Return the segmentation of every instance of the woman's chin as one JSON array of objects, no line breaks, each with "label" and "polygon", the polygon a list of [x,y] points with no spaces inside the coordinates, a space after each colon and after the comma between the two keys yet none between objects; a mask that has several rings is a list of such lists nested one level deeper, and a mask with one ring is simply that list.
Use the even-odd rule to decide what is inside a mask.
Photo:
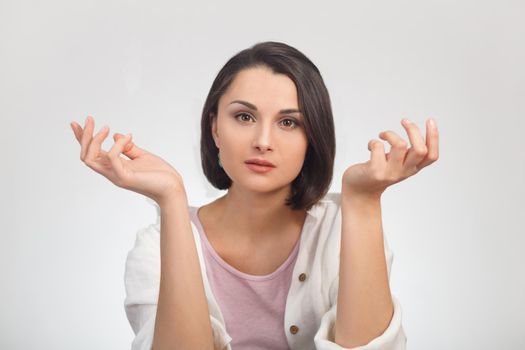
[{"label": "woman's chin", "polygon": [[283,183],[278,183],[274,180],[272,180],[265,178],[267,179],[256,179],[249,181],[238,182],[232,181],[232,188],[235,184],[236,187],[245,191],[255,192],[259,193],[263,193],[278,192],[291,187],[291,182]]}]

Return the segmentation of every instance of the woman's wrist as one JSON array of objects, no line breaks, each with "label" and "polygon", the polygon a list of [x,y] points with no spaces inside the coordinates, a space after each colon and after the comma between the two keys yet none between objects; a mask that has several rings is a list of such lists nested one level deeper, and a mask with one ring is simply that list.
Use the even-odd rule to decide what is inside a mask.
[{"label": "woman's wrist", "polygon": [[164,192],[162,196],[156,200],[156,201],[160,208],[169,207],[169,206],[178,205],[182,203],[187,203],[187,195],[184,187],[182,183],[178,184],[172,186]]}]

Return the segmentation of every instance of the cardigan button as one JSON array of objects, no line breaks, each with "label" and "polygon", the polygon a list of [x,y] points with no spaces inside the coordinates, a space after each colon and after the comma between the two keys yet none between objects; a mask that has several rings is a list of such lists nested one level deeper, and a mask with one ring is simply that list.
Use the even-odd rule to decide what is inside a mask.
[{"label": "cardigan button", "polygon": [[306,278],[306,274],[305,273],[301,273],[299,276],[299,281],[303,282],[303,280],[304,282]]},{"label": "cardigan button", "polygon": [[290,328],[290,332],[293,334],[296,334],[299,330],[299,329],[296,325],[292,325]]}]

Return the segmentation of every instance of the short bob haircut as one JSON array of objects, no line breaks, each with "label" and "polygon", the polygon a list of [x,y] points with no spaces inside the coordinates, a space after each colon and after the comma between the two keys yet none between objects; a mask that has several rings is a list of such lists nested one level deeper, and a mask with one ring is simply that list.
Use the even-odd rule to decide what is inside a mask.
[{"label": "short bob haircut", "polygon": [[295,83],[298,95],[298,105],[304,116],[304,126],[308,144],[303,167],[300,173],[292,182],[291,196],[286,199],[286,205],[290,205],[293,210],[304,209],[308,210],[327,193],[332,179],[336,144],[333,117],[329,95],[318,68],[302,53],[289,45],[279,42],[268,41],[258,43],[250,48],[241,51],[227,61],[213,82],[203,107],[201,123],[201,161],[204,173],[209,182],[215,187],[222,190],[231,187],[232,181],[218,163],[218,149],[213,140],[211,128],[213,119],[217,117],[219,100],[239,72],[245,69],[257,67],[266,67],[276,74],[285,74]]}]

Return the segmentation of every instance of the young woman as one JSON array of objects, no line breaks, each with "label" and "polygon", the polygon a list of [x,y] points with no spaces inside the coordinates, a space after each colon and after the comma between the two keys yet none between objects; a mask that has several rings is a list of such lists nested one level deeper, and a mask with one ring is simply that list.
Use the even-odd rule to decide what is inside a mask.
[{"label": "young woman", "polygon": [[393,257],[382,232],[380,198],[386,188],[412,175],[438,159],[438,131],[432,119],[427,120],[426,141],[415,124],[402,120],[412,146],[391,130],[378,135],[392,146],[389,154],[380,140],[371,140],[368,145],[371,155],[369,161],[351,166],[342,175],[340,193],[327,193],[332,177],[335,154],[335,135],[329,95],[318,68],[303,54],[285,43],[264,42],[242,51],[230,59],[220,71],[212,85],[203,109],[201,127],[201,155],[204,174],[214,187],[227,190],[225,195],[201,207],[189,206],[182,176],[164,160],[133,143],[130,135],[113,134],[115,142],[108,153],[100,148],[110,129],[105,126],[93,137],[94,121],[88,116],[84,128],[73,122],[71,126],[81,146],[81,161],[116,185],[146,195],[158,205],[158,222],[138,231],[134,247],[127,256],[125,279],[126,290],[125,311],[135,334],[132,349],[360,349],[405,350],[406,339],[401,322],[401,306],[389,289],[389,277]]}]

